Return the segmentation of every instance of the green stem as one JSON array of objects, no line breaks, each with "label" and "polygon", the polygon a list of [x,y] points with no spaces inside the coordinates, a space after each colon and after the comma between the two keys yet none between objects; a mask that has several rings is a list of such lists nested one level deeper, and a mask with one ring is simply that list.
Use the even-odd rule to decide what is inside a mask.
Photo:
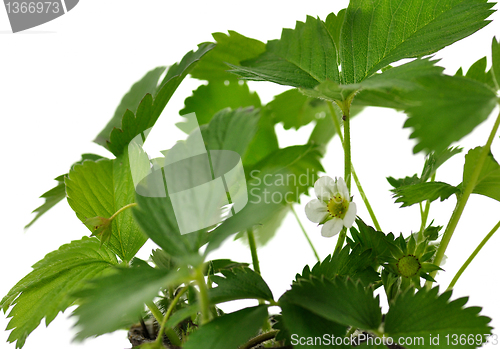
[{"label": "green stem", "polygon": [[113,220],[116,216],[127,209],[131,207],[137,206],[137,203],[131,203],[121,208],[112,215],[109,219],[109,220]]},{"label": "green stem", "polygon": [[202,324],[208,323],[211,319],[211,315],[208,294],[208,288],[206,284],[203,272],[201,268],[195,270],[194,280],[197,284],[199,288],[198,298],[200,306],[202,317]]},{"label": "green stem", "polygon": [[[362,199],[368,211],[373,223],[375,227],[378,231],[382,231],[377,219],[367,197],[363,189],[355,170],[351,161],[351,168],[352,176],[360,193]],[[341,141],[343,148],[344,146],[344,138],[342,134],[341,127],[335,112],[330,101],[328,104],[334,123],[337,132]]]},{"label": "green stem", "polygon": [[261,274],[259,262],[258,258],[256,245],[255,238],[253,231],[250,229],[247,230],[247,235],[250,247],[252,259],[252,263],[254,268],[255,273]]},{"label": "green stem", "polygon": [[293,205],[294,204],[290,203],[290,207],[292,212],[296,219],[301,229],[311,248],[315,256],[319,262],[321,261],[319,256],[313,244],[308,235],[299,218],[296,212],[293,207]]},{"label": "green stem", "polygon": [[357,328],[353,326],[353,327],[350,328],[345,337],[349,337],[349,338],[356,332]]},{"label": "green stem", "polygon": [[274,330],[272,331],[266,332],[259,335],[251,339],[246,343],[243,345],[238,348],[240,349],[249,349],[253,348],[259,344],[272,339],[276,337],[276,336],[279,331],[278,330]]},{"label": "green stem", "polygon": [[[177,294],[170,304],[163,318],[159,332],[157,337],[156,342],[161,343],[163,337],[163,333],[166,333],[168,337],[172,344],[179,346],[182,344],[181,342],[175,333],[172,328],[166,329],[166,323],[179,299],[184,294],[187,289],[187,286],[181,290]],[[169,330],[166,332],[164,331]],[[171,335],[174,334],[174,336]]]},{"label": "green stem", "polygon": [[[431,201],[427,199],[425,206],[425,208],[422,212],[422,207],[420,202],[421,212],[421,225],[420,230],[418,236],[418,242],[423,241],[423,233],[426,227],[428,216],[429,214]],[[431,178],[431,182],[435,182],[436,173],[435,171]]]},{"label": "green stem", "polygon": [[155,318],[158,323],[161,324],[163,320],[163,315],[156,305],[151,301],[147,302],[146,301],[146,305],[152,314]]},{"label": "green stem", "polygon": [[[475,187],[485,161],[490,151],[491,145],[500,124],[500,115],[499,113],[486,144],[483,148],[480,155],[473,172],[459,199],[444,233],[433,263],[439,266],[449,243],[469,198],[472,192]],[[431,280],[426,282],[427,288],[431,288],[432,284]],[[437,271],[431,273],[432,278],[436,275]]]},{"label": "green stem", "polygon": [[483,247],[493,235],[500,227],[500,220],[487,235],[481,242],[467,260],[461,267],[452,280],[447,290],[451,290],[465,270],[480,251]]}]

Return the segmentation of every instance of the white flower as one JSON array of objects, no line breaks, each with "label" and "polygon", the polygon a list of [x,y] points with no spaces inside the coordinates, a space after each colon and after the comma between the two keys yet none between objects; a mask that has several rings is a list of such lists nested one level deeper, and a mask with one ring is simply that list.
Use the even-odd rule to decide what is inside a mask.
[{"label": "white flower", "polygon": [[346,185],[342,177],[335,180],[327,176],[323,176],[316,181],[314,188],[317,198],[310,201],[305,208],[305,213],[309,220],[316,223],[323,224],[321,232],[322,236],[327,237],[331,237],[339,233],[343,227],[350,228],[354,222],[356,215],[356,204],[352,202]]}]

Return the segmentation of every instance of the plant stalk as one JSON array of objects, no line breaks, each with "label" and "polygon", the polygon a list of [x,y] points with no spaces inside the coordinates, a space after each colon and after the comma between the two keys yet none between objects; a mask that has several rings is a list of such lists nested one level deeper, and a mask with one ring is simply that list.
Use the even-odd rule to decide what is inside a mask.
[{"label": "plant stalk", "polygon": [[194,279],[197,284],[199,288],[198,299],[202,316],[202,325],[209,322],[211,320],[211,316],[209,300],[208,295],[208,288],[201,268],[197,268],[195,271]]},{"label": "plant stalk", "polygon": [[[418,236],[418,242],[423,241],[423,233],[426,227],[428,216],[429,214],[431,201],[427,199],[425,206],[425,208],[422,212],[422,207],[420,203],[421,211],[421,225],[420,230]],[[436,173],[435,171],[431,178],[431,182],[435,182]]]},{"label": "plant stalk", "polygon": [[465,270],[488,241],[493,235],[500,227],[500,221],[499,221],[481,242],[461,267],[452,280],[447,289],[447,290],[451,290],[455,285],[458,280]]},{"label": "plant stalk", "polygon": [[161,326],[157,337],[156,342],[161,343],[163,337],[163,333],[166,333],[171,343],[178,346],[182,344],[178,337],[172,329],[167,329],[171,331],[164,332],[166,331],[166,323],[179,299],[184,294],[187,289],[187,286],[181,290],[177,294],[170,304],[167,310],[165,315],[163,317],[163,321],[161,322]]},{"label": "plant stalk", "polygon": [[[500,114],[499,114],[492,129],[486,144],[482,150],[479,158],[470,179],[457,202],[456,206],[444,233],[443,237],[436,254],[434,261],[435,265],[439,266],[461,216],[468,200],[472,192],[475,187],[486,158],[490,151],[491,145],[500,125]],[[432,286],[432,282],[427,280],[426,285],[428,289]],[[430,274],[434,278],[437,272],[436,270]]]},{"label": "plant stalk", "polygon": [[127,209],[132,207],[137,206],[137,203],[131,203],[121,208],[112,215],[109,219],[109,220],[113,220],[116,216]]},{"label": "plant stalk", "polygon": [[319,256],[313,244],[308,235],[299,218],[296,212],[293,207],[293,205],[294,204],[290,203],[290,207],[292,212],[296,219],[301,229],[311,248],[315,256],[319,263],[321,261]]},{"label": "plant stalk", "polygon": [[279,331],[278,330],[274,330],[272,331],[266,332],[259,335],[251,339],[246,343],[243,345],[238,348],[240,349],[249,349],[253,348],[259,344],[272,339],[276,337],[276,336]]},{"label": "plant stalk", "polygon": [[[355,170],[351,161],[351,168],[352,176],[360,193],[362,199],[368,211],[373,223],[375,227],[378,231],[382,231],[377,219],[367,197],[363,189]],[[331,102],[328,103],[330,111],[335,127],[340,139],[342,145],[344,148],[344,137],[343,137],[340,124],[337,118]]]},{"label": "plant stalk", "polygon": [[257,251],[256,243],[254,234],[251,228],[247,230],[247,235],[252,257],[252,262],[254,269],[254,271],[260,275],[261,274],[259,261]]}]

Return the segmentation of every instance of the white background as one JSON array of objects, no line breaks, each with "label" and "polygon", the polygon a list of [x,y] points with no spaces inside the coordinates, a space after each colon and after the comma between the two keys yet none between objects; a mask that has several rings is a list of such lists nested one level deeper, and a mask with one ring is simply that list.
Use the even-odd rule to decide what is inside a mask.
[{"label": "white background", "polygon": [[[224,1],[202,1],[178,2],[156,0],[138,1],[82,1],[65,16],[22,33],[12,35],[5,11],[0,10],[0,55],[1,205],[0,265],[1,269],[0,296],[5,295],[12,286],[31,270],[31,265],[59,246],[90,234],[65,202],[60,203],[25,233],[22,227],[32,219],[31,211],[43,202],[38,196],[55,185],[53,178],[68,171],[68,167],[86,151],[111,156],[107,151],[91,142],[108,121],[122,97],[133,83],[154,67],[174,63],[199,43],[212,40],[210,33],[232,30],[263,41],[279,38],[282,27],[294,28],[296,20],[304,21],[307,14],[325,19],[328,14],[347,6],[347,1],[258,1],[246,2]],[[412,155],[413,141],[408,140],[409,130],[401,130],[406,117],[391,110],[370,108],[352,121],[352,160],[384,231],[407,235],[419,228],[418,206],[401,209],[394,205],[385,176],[399,177],[421,172],[423,155]],[[294,276],[307,264],[314,264],[315,260],[293,217],[289,215],[273,240],[259,251],[263,276],[273,291],[276,299],[287,289]],[[463,262],[498,220],[500,204],[490,199],[472,196],[447,252],[448,260],[438,280],[445,288]],[[470,295],[469,305],[484,306],[483,315],[500,318],[500,306],[496,294],[499,260],[498,248],[500,237],[494,236],[458,282],[454,297]],[[79,344],[71,342],[74,332],[68,310],[45,329],[44,321],[28,338],[25,348],[70,348],[84,346],[94,348],[130,348],[124,330]],[[447,73],[452,74],[461,66],[467,68],[478,59],[489,54],[492,36],[500,34],[500,19],[481,31],[437,54]],[[327,239],[320,237],[320,229],[304,217],[303,206],[310,199],[304,196],[302,207],[295,207],[323,259],[334,250],[336,238]],[[183,106],[183,101],[200,82],[186,78],[162,116],[172,125],[179,119],[178,112]],[[324,164],[327,174],[333,177],[343,175],[343,159],[338,137],[331,142]],[[463,154],[455,157],[438,171],[437,178],[455,185],[460,183],[464,159]],[[230,241],[213,256],[251,262],[250,251],[239,242]],[[465,150],[484,144],[493,124],[492,117],[459,143]],[[455,204],[455,198],[447,202],[432,204],[430,216],[437,224],[445,225]],[[304,143],[313,125],[309,125],[298,132],[278,130],[281,146]],[[250,83],[265,103],[284,88],[266,83]],[[359,216],[370,224],[370,219],[355,189]],[[14,344],[5,344],[9,332],[0,332],[0,348],[15,348]],[[497,136],[492,151],[500,159],[500,141]],[[147,244],[139,255],[146,259],[154,244]],[[0,328],[5,328],[8,322],[2,313]],[[231,310],[240,305],[229,304],[224,309]],[[176,140],[172,132],[171,144]]]}]

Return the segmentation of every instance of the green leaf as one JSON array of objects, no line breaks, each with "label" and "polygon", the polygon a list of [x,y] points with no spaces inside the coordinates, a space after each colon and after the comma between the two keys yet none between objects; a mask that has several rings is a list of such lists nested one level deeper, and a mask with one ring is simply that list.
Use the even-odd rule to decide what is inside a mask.
[{"label": "green leaf", "polygon": [[396,203],[400,202],[402,203],[401,207],[405,207],[428,200],[431,202],[439,198],[442,202],[447,199],[452,195],[460,191],[458,188],[449,184],[442,182],[424,182],[406,186],[391,190],[394,192],[393,198],[397,198]]},{"label": "green leaf", "polygon": [[240,299],[256,299],[272,301],[273,297],[272,293],[268,286],[259,274],[248,268],[243,267],[239,268],[233,268],[229,270],[220,270],[224,277],[216,275],[211,276],[210,280],[216,283],[219,287],[209,289],[209,297],[211,304],[215,304]]},{"label": "green leaf", "polygon": [[218,260],[213,260],[206,262],[207,267],[206,269],[205,276],[208,275],[213,275],[222,271],[223,270],[230,270],[234,268],[238,268],[242,267],[245,268],[249,266],[249,264],[247,263],[241,263],[233,261],[229,259],[216,259]]},{"label": "green leaf", "polygon": [[434,152],[430,153],[427,158],[425,162],[420,181],[425,182],[429,180],[435,173],[439,167],[452,157],[457,154],[459,154],[462,150],[462,148],[454,147],[452,148],[448,148],[438,153]]},{"label": "green leaf", "polygon": [[246,169],[249,173],[247,177],[248,202],[244,209],[226,220],[209,234],[209,242],[205,254],[219,247],[222,242],[231,235],[251,228],[256,225],[260,224],[277,214],[290,202],[298,202],[300,194],[307,192],[308,188],[313,186],[318,172],[323,170],[319,160],[320,155],[313,145],[308,144],[301,146],[292,146],[275,151],[250,169]]},{"label": "green leaf", "polygon": [[328,115],[329,117],[329,111],[327,103],[325,101],[308,97],[299,92],[298,89],[291,89],[280,94],[274,97],[272,101],[266,105],[266,108],[275,123],[282,122],[285,129],[295,128],[296,130],[316,119],[321,115],[324,117]]},{"label": "green leaf", "polygon": [[465,76],[470,79],[478,81],[490,87],[494,91],[496,91],[496,87],[493,80],[493,76],[491,71],[486,71],[486,67],[487,63],[486,56],[477,61],[470,67]]},{"label": "green leaf", "polygon": [[418,83],[418,79],[428,76],[439,76],[444,69],[435,65],[436,62],[429,59],[417,59],[408,63],[392,68],[385,70],[379,74],[375,74],[360,82],[351,84],[340,84],[334,81],[328,80],[321,83],[312,90],[308,89],[303,89],[300,91],[311,97],[326,99],[332,101],[344,101],[350,99],[358,91],[364,90],[377,91],[387,91],[401,93],[400,91],[411,91],[419,87]]},{"label": "green leaf", "polygon": [[230,63],[231,71],[245,79],[260,81],[270,81],[275,83],[297,87],[312,88],[320,82],[327,80],[339,81],[339,73],[337,63],[337,54],[334,42],[324,23],[320,19],[308,16],[305,23],[297,21],[295,29],[283,29],[280,40],[269,41],[266,46],[266,52],[254,59],[243,62],[241,67]]},{"label": "green leaf", "polygon": [[351,326],[367,330],[379,328],[382,318],[381,308],[380,310],[378,295],[375,299],[371,289],[365,290],[361,283],[356,283],[351,280],[343,280],[339,278],[335,278],[331,281],[327,279],[318,279],[313,277],[309,280],[301,279],[296,283],[293,284],[291,290],[287,291],[279,300],[280,306],[282,302],[296,305],[304,308],[330,321],[346,326]]},{"label": "green leaf", "polygon": [[408,176],[404,178],[398,179],[396,179],[392,177],[387,177],[388,182],[396,189],[398,189],[402,187],[408,186],[416,184],[421,183],[421,179],[416,174],[411,177]]},{"label": "green leaf", "polygon": [[190,335],[188,340],[183,347],[185,349],[233,349],[237,348],[249,340],[252,336],[257,335],[259,329],[268,315],[267,306],[263,305],[247,308],[228,314],[223,315],[200,327],[197,331]]},{"label": "green leaf", "polygon": [[496,105],[496,94],[486,85],[464,77],[450,76],[427,76],[419,80],[421,87],[404,96],[410,101],[410,105],[404,109],[409,117],[403,126],[414,128],[410,138],[417,138],[417,145],[413,148],[414,153],[424,150],[439,152],[449,147],[451,143],[459,140],[470,132],[478,125],[485,120]]},{"label": "green leaf", "polygon": [[346,277],[352,280],[360,280],[364,285],[368,285],[377,281],[380,279],[379,275],[373,268],[376,261],[374,253],[369,249],[359,245],[353,247],[351,252],[351,246],[346,246],[338,253],[328,256],[321,262],[316,263],[311,271],[307,265],[303,270],[301,275],[296,275],[296,280],[303,279],[307,279],[312,275],[319,278],[324,278],[332,280],[338,277]]},{"label": "green leaf", "polygon": [[258,123],[256,133],[253,139],[250,143],[245,154],[242,159],[243,164],[245,168],[254,166],[257,163],[272,153],[279,149],[278,141],[274,125],[271,118],[266,117],[263,110]]},{"label": "green leaf", "polygon": [[196,52],[191,51],[184,56],[180,63],[172,65],[169,69],[164,79],[157,89],[154,97],[150,94],[146,94],[140,103],[135,113],[128,109],[123,116],[121,123],[121,129],[117,128],[113,129],[107,144],[109,150],[116,156],[122,154],[129,142],[137,136],[153,126],[177,88],[185,77],[202,57],[215,46],[212,44],[201,44]]},{"label": "green leaf", "polygon": [[247,60],[256,57],[265,51],[265,44],[257,40],[246,37],[234,31],[228,31],[229,35],[222,33],[217,33],[211,34],[217,43],[215,48],[207,54],[191,72],[191,76],[196,79],[212,81],[234,81],[238,78],[233,74],[227,72],[228,68],[227,63],[239,65],[241,61]]},{"label": "green leaf", "polygon": [[358,83],[387,65],[404,58],[419,57],[433,53],[475,32],[489,23],[485,20],[492,12],[493,3],[487,3],[487,0],[457,0],[439,1],[421,0],[411,1],[399,0],[395,2],[388,0],[369,1],[365,0],[352,0],[347,9],[341,35],[341,53],[342,84]]},{"label": "green leaf", "polygon": [[500,43],[496,40],[495,36],[492,40],[492,67],[490,71],[491,71],[493,78],[496,90],[500,90]]},{"label": "green leaf", "polygon": [[[325,348],[346,348],[351,347],[344,345],[335,345],[335,340],[331,343],[332,336],[338,338],[342,338],[346,335],[347,326],[336,323],[325,318],[294,303],[287,302],[286,298],[280,299],[280,306],[282,309],[282,320],[287,333],[290,337],[288,339],[294,348],[322,349]],[[319,338],[324,339],[322,344],[315,342],[315,338]],[[326,337],[330,342],[324,341]]]},{"label": "green leaf", "polygon": [[135,219],[146,235],[163,249],[167,253],[173,257],[182,258],[197,254],[197,250],[202,246],[204,242],[205,232],[195,232],[188,234],[181,235],[171,201],[169,197],[145,197],[137,194],[138,207],[133,209],[133,214]]},{"label": "green leaf", "polygon": [[121,126],[122,118],[126,111],[129,110],[133,113],[135,113],[141,101],[146,94],[155,94],[160,77],[165,70],[165,67],[157,67],[149,72],[132,86],[129,92],[123,97],[112,118],[105,127],[98,135],[94,141],[96,143],[106,147],[106,144],[109,139],[112,130]]},{"label": "green leaf", "polygon": [[341,46],[340,41],[341,35],[341,31],[345,16],[346,9],[342,9],[335,15],[334,13],[330,13],[327,17],[325,21],[325,25],[333,40],[337,51],[337,58],[339,64],[340,62],[340,50],[339,52]]},{"label": "green leaf", "polygon": [[[223,81],[209,81],[208,85],[201,85],[194,91],[192,96],[188,97],[185,101],[185,106],[180,112],[180,116],[194,112],[200,126],[209,123],[214,115],[221,110],[226,108],[237,109],[241,107],[247,107],[252,106],[258,109],[261,105],[258,94],[250,91],[246,83],[241,84],[236,81],[232,81],[227,84]],[[186,122],[175,124],[184,132],[189,133],[198,125],[191,125]]]},{"label": "green leaf", "polygon": [[[128,150],[115,160],[102,159],[97,161],[85,161],[81,164],[74,166],[65,180],[68,202],[80,220],[84,222],[89,218],[98,216],[108,218],[123,207],[135,201],[135,190],[132,179],[128,158]],[[131,210],[127,209],[115,217],[111,224],[112,234],[110,240],[104,243],[124,261],[130,261],[145,242],[146,238],[133,219]],[[87,225],[92,232],[94,227]]]},{"label": "green leaf", "polygon": [[168,272],[162,269],[153,269],[144,262],[130,268],[117,268],[114,273],[104,277],[92,280],[88,287],[79,291],[75,294],[80,300],[80,305],[72,314],[78,318],[76,325],[80,330],[76,337],[79,341],[91,336],[100,335],[117,330],[135,323],[144,310],[144,304],[151,301],[158,295],[161,288],[178,285],[189,280],[189,272],[183,269],[173,272]]},{"label": "green leaf", "polygon": [[[64,181],[64,177],[68,174],[64,174],[54,179],[59,182],[55,187],[41,195],[40,198],[44,198],[45,200],[44,204],[35,209],[32,213],[36,213],[36,215],[31,222],[26,225],[24,229],[28,229],[31,226],[44,214],[61,201],[66,197],[66,193]],[[81,164],[84,160],[91,160],[95,161],[102,158],[101,156],[93,154],[82,154],[82,160],[72,165],[72,167],[77,164]]]},{"label": "green leaf", "polygon": [[[472,193],[480,194],[491,198],[500,202],[500,166],[493,156],[490,152],[487,156]],[[462,188],[465,188],[470,180],[481,154],[483,147],[477,147],[470,150],[465,157],[465,161]]]},{"label": "green leaf", "polygon": [[[230,150],[239,154],[242,158],[245,154],[249,145],[257,132],[257,127],[260,116],[259,110],[250,107],[244,109],[240,108],[235,110],[224,109],[215,114],[209,124],[202,127],[201,131],[207,150]],[[214,172],[217,165],[213,162]],[[212,162],[218,161],[212,158]]]},{"label": "green leaf", "polygon": [[370,250],[373,252],[372,258],[378,263],[374,266],[377,267],[385,262],[389,262],[392,258],[392,255],[388,246],[393,243],[394,237],[390,235],[387,235],[380,231],[376,231],[373,227],[367,225],[358,217],[356,221],[359,231],[352,227],[350,229],[352,240],[348,238],[348,243],[354,247],[357,243],[361,247],[363,251]]},{"label": "green leaf", "polygon": [[85,237],[81,239],[62,246],[59,249],[48,254],[40,261],[33,265],[34,270],[17,283],[1,301],[0,305],[5,313],[10,306],[13,306],[8,316],[12,318],[6,330],[13,329],[8,339],[10,343],[17,341],[16,348],[22,348],[27,337],[40,323],[43,318],[48,326],[57,315],[65,310],[75,302],[74,292],[86,286],[87,281],[104,273],[109,270],[111,266],[118,264],[115,254],[105,247],[101,247],[98,239]]},{"label": "green leaf", "polygon": [[[411,290],[403,293],[396,297],[385,318],[385,333],[396,341],[400,338],[409,338],[422,337],[426,344],[420,345],[404,345],[408,348],[435,348],[429,342],[429,338],[439,336],[439,348],[454,348],[451,338],[455,335],[463,337],[481,335],[483,339],[485,335],[491,333],[492,328],[488,325],[491,319],[487,317],[478,315],[481,309],[480,307],[464,307],[468,300],[467,298],[460,298],[450,302],[451,290],[438,296],[438,287],[428,291],[424,287],[415,295]],[[459,344],[460,348],[475,348],[480,346],[466,341]],[[450,340],[446,341],[446,335],[450,335]]]}]

